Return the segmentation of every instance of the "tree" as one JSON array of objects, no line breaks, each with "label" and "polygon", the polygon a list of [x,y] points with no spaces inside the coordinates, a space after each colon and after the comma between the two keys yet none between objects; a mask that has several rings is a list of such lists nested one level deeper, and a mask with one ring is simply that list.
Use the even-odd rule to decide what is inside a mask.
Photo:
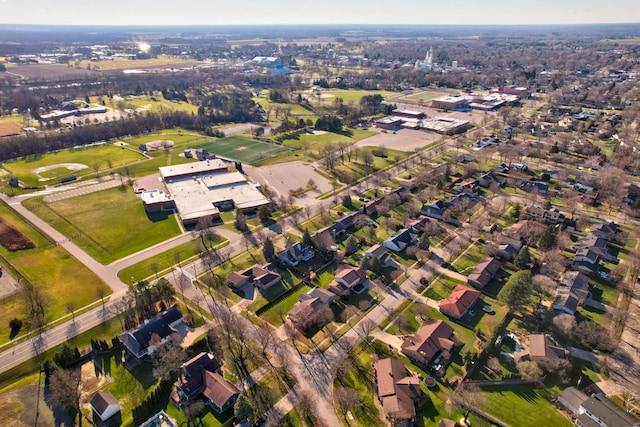
[{"label": "tree", "polygon": [[539,249],[544,250],[548,250],[552,248],[556,245],[558,237],[557,231],[554,226],[550,225],[545,228],[545,229],[539,238],[537,244]]},{"label": "tree", "polygon": [[476,408],[482,411],[486,404],[486,399],[479,386],[469,383],[462,383],[454,392],[450,394],[447,403],[456,407],[462,410],[464,414],[464,425],[468,425],[467,419],[472,409]]},{"label": "tree", "polygon": [[521,270],[511,275],[511,276],[504,286],[499,296],[500,300],[506,304],[510,309],[515,311],[520,309],[527,304],[531,295],[532,287],[532,276],[530,270]]},{"label": "tree", "polygon": [[80,404],[83,388],[83,384],[81,370],[79,369],[57,369],[51,376],[49,380],[49,389],[51,393],[49,397],[51,403],[61,406],[78,416],[78,422],[81,427],[83,416],[81,410]]},{"label": "tree", "polygon": [[342,415],[346,418],[347,413],[360,401],[360,397],[355,389],[347,387],[339,387],[334,390],[334,397],[336,402],[336,406]]},{"label": "tree", "polygon": [[313,240],[307,228],[305,228],[303,234],[302,238],[302,242],[309,247],[315,247],[314,244]]},{"label": "tree", "polygon": [[487,361],[487,366],[493,373],[498,374],[500,371],[500,367],[501,365],[499,359],[496,357],[490,357]]},{"label": "tree", "polygon": [[240,231],[243,232],[247,230],[248,229],[246,215],[239,210],[236,210],[236,214],[234,223],[234,227]]},{"label": "tree", "polygon": [[420,237],[418,241],[418,248],[422,250],[429,250],[430,246],[430,243],[428,233],[424,232]]},{"label": "tree", "polygon": [[268,237],[264,240],[263,245],[262,252],[264,257],[266,261],[270,261],[274,258],[275,254],[275,249],[272,240]]},{"label": "tree", "polygon": [[153,355],[153,373],[155,378],[166,380],[170,380],[177,376],[181,365],[186,361],[186,353],[177,345],[170,341],[156,350]]},{"label": "tree", "polygon": [[372,257],[369,263],[369,268],[372,272],[377,273],[379,273],[382,267],[380,260],[377,256],[373,256],[375,257]]},{"label": "tree", "polygon": [[188,426],[190,424],[200,417],[204,409],[204,403],[200,401],[196,401],[182,408]]},{"label": "tree", "polygon": [[528,245],[523,245],[520,250],[514,259],[514,265],[520,270],[529,268],[531,263],[531,258]]},{"label": "tree", "polygon": [[542,381],[543,376],[543,372],[536,362],[532,361],[525,361],[517,363],[516,367],[522,379],[528,381],[532,381],[538,383]]},{"label": "tree", "polygon": [[254,409],[249,398],[248,398],[246,394],[241,394],[236,401],[234,408],[234,414],[237,419],[241,421],[246,420],[252,420],[254,416]]},{"label": "tree", "polygon": [[271,219],[271,208],[267,205],[263,205],[259,207],[258,212],[258,216],[260,220],[263,224],[269,222]]},{"label": "tree", "polygon": [[27,281],[23,286],[22,298],[26,309],[26,318],[29,319],[29,323],[32,329],[38,329],[45,325],[45,311],[47,307],[47,300],[45,292],[31,283]]},{"label": "tree", "polygon": [[349,255],[356,252],[358,249],[358,242],[356,238],[352,235],[346,240],[345,245],[345,252],[348,256]]}]

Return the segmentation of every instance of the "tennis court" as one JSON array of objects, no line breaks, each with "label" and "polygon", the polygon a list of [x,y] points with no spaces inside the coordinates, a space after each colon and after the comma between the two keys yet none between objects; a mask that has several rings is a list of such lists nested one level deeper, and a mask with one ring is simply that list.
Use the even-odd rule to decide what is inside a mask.
[{"label": "tennis court", "polygon": [[221,157],[238,161],[249,164],[253,164],[265,159],[283,154],[292,150],[288,148],[280,145],[255,140],[238,136],[232,136],[213,140],[194,146],[194,148],[202,148]]}]

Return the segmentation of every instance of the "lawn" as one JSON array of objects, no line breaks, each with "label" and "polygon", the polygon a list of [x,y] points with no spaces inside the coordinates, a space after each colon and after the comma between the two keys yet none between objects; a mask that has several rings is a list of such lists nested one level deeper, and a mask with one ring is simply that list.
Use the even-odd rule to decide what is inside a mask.
[{"label": "lawn", "polygon": [[[128,283],[132,276],[136,282],[154,275],[156,266],[159,272],[167,270],[177,263],[176,260],[185,261],[199,254],[202,247],[199,240],[194,239],[159,254],[146,259],[138,263],[119,271],[118,276],[123,282]],[[216,235],[215,242],[217,248],[221,248],[228,245],[229,241],[222,237]]]},{"label": "lawn", "polygon": [[[73,175],[78,176],[95,173],[96,166],[105,174],[104,170],[111,166],[115,168],[144,159],[142,155],[138,152],[122,148],[112,144],[104,144],[102,145],[81,147],[44,154],[25,157],[4,163],[3,167],[7,169],[21,180],[30,185],[38,185],[51,184],[54,179],[56,184],[60,178]],[[57,168],[40,174],[40,179],[32,171],[38,168],[56,165],[64,163],[76,163],[86,165],[87,169],[72,171],[66,168]]]},{"label": "lawn", "polygon": [[447,297],[458,284],[464,284],[460,281],[447,276],[440,275],[435,279],[431,281],[426,292],[423,294],[426,296],[433,299],[437,300],[441,300]]},{"label": "lawn", "polygon": [[382,427],[386,425],[380,418],[380,413],[374,402],[374,397],[373,370],[372,364],[373,358],[372,354],[368,352],[363,352],[355,361],[343,377],[337,375],[334,381],[334,388],[342,386],[352,388],[356,390],[360,398],[359,402],[351,411],[358,425],[371,427],[378,426]]},{"label": "lawn", "polygon": [[479,261],[486,256],[482,250],[479,244],[475,244],[470,245],[464,253],[458,258],[453,261],[451,265],[451,269],[459,273],[467,276]]},{"label": "lawn", "polygon": [[[397,93],[385,91],[376,91],[354,90],[344,90],[336,89],[334,90],[323,90],[321,94],[325,96],[321,99],[325,102],[329,102],[333,103],[336,98],[341,98],[345,104],[352,102],[359,103],[364,96],[371,95],[380,95],[387,99],[398,95]],[[312,102],[315,101],[315,97],[311,96],[310,98]]]},{"label": "lawn", "polygon": [[557,397],[545,389],[534,389],[529,386],[509,386],[509,388],[503,388],[493,387],[485,389],[485,394],[488,404],[486,412],[510,425],[515,426],[572,426],[571,422],[552,407],[551,402]]},{"label": "lawn", "polygon": [[[48,306],[46,312],[46,321],[52,321],[67,314],[65,305],[70,302],[78,309],[97,300],[96,292],[98,288],[103,288],[108,295],[110,291],[100,279],[61,247],[55,246],[41,234],[14,214],[8,207],[0,202],[0,216],[19,230],[37,246],[33,249],[14,251],[9,251],[0,245],[0,254],[19,274],[37,287],[43,289],[47,296]],[[0,344],[4,343],[9,341],[9,329],[5,327],[11,318],[16,317],[23,318],[24,314],[20,294],[15,294],[0,301],[0,323],[3,327],[0,336]]]},{"label": "lawn", "polygon": [[[333,133],[329,132],[317,135],[311,134],[302,134],[282,141],[283,145],[296,151],[282,155],[276,158],[271,158],[260,163],[260,165],[272,164],[300,160],[306,161],[315,160],[321,147],[330,143],[337,144],[341,142],[345,142],[351,144],[375,135],[375,132],[358,129],[348,129],[340,133]],[[303,150],[303,147],[309,148]]]},{"label": "lawn", "polygon": [[302,286],[302,287],[289,295],[271,307],[259,317],[277,327],[283,324],[283,321],[286,315],[299,300],[299,295],[310,290],[311,288],[307,286]]},{"label": "lawn", "polygon": [[128,187],[122,188],[118,187],[47,204],[40,199],[25,200],[24,205],[65,235],[71,239],[99,262],[106,264],[166,240],[180,234],[180,228],[174,216],[163,213],[150,216],[146,213],[141,201]]},{"label": "lawn", "polygon": [[441,91],[424,91],[415,93],[402,98],[402,99],[406,100],[419,101],[430,101],[437,98],[444,96],[451,92],[457,92],[454,88],[453,90]]},{"label": "lawn", "polygon": [[[156,113],[163,110],[183,111],[189,113],[197,113],[198,109],[198,105],[194,105],[183,101],[171,101],[164,98],[160,92],[155,96],[136,96],[131,98],[127,98],[121,101],[115,101],[113,106],[119,109],[121,107],[125,110],[134,110],[137,112],[149,112]],[[110,105],[110,100],[105,97],[104,101]]]}]

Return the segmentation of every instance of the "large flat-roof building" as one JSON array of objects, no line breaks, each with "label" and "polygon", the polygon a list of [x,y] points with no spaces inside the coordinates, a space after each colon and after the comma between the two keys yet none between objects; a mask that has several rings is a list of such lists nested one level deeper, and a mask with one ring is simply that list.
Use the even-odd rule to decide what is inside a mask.
[{"label": "large flat-roof building", "polygon": [[236,208],[246,213],[253,213],[261,206],[271,203],[253,183],[249,183],[243,174],[234,170],[230,170],[225,162],[219,159],[211,159],[204,161],[161,167],[160,174],[163,181],[172,198],[182,222],[186,225],[194,224],[202,220],[210,222],[219,218],[220,211],[229,210]]},{"label": "large flat-roof building", "polygon": [[454,111],[467,110],[469,107],[469,101],[467,98],[459,96],[444,96],[439,98],[433,99],[431,102],[431,107],[434,108],[441,109],[449,111]]},{"label": "large flat-roof building", "polygon": [[464,132],[469,126],[469,121],[445,117],[435,117],[422,120],[422,128],[425,130],[433,131],[437,133],[449,135]]}]

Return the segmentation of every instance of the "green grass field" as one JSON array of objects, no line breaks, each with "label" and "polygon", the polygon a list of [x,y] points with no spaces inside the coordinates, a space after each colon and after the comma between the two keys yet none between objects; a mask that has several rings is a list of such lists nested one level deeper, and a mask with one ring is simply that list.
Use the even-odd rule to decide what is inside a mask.
[{"label": "green grass field", "polygon": [[416,101],[429,101],[446,95],[451,92],[458,92],[455,90],[447,91],[424,91],[412,94],[402,98],[402,99],[406,99]]},{"label": "green grass field", "polygon": [[[29,185],[42,185],[66,176],[74,175],[79,176],[95,173],[94,167],[96,166],[105,173],[103,170],[108,168],[110,162],[114,168],[144,159],[141,154],[110,144],[92,146],[77,148],[41,155],[26,157],[4,163],[3,167]],[[64,163],[77,163],[86,165],[87,169],[74,172],[62,167],[41,173],[42,181],[32,171],[38,168],[57,165]]]},{"label": "green grass field", "polygon": [[[136,282],[154,275],[154,264],[158,266],[158,271],[161,272],[170,268],[175,264],[177,259],[184,261],[200,253],[201,249],[199,240],[193,240],[180,245],[160,254],[156,255],[136,264],[126,268],[118,272],[118,276],[123,282],[128,283],[132,276]],[[216,244],[218,248],[226,246],[229,242],[228,240],[218,236],[216,239]]]},{"label": "green grass field", "polygon": [[495,387],[486,389],[484,394],[487,398],[488,404],[486,411],[497,418],[513,426],[531,426],[535,425],[546,426],[570,426],[573,424],[550,405],[555,397],[550,394],[547,390],[541,389],[533,389],[528,386],[510,386],[508,389]]},{"label": "green grass field", "polygon": [[32,199],[25,201],[24,205],[65,235],[73,239],[75,243],[100,262],[106,264],[168,239],[180,233],[180,228],[173,215],[148,217],[140,200],[129,187],[122,188],[118,187],[111,189],[47,204],[38,199]]},{"label": "green grass field", "polygon": [[[0,246],[0,255],[15,269],[24,277],[37,287],[43,289],[46,294],[48,305],[45,316],[47,321],[52,321],[67,314],[65,305],[70,302],[78,309],[97,300],[96,288],[104,288],[107,295],[111,292],[100,279],[61,247],[55,246],[41,234],[23,221],[8,208],[4,204],[0,204],[0,216],[6,221],[13,225],[35,243],[36,247],[28,250],[14,251],[9,251]],[[4,343],[9,341],[9,328],[5,327],[11,318],[16,317],[24,319],[24,310],[20,294],[15,294],[0,301],[0,344]]]},{"label": "green grass field", "polygon": [[198,144],[193,148],[203,148],[216,155],[249,164],[254,164],[266,159],[279,156],[290,151],[289,148],[279,145],[267,143],[239,136],[233,136],[220,139],[211,140],[205,143]]}]

